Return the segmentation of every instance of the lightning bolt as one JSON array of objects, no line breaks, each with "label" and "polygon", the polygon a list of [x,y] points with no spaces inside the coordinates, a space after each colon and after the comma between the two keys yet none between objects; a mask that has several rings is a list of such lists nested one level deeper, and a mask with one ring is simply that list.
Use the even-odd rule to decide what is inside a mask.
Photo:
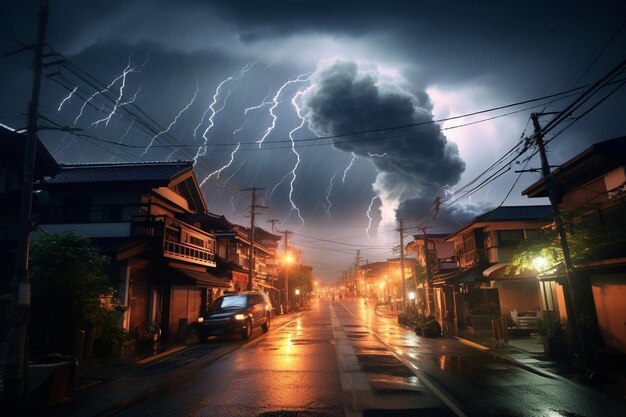
[{"label": "lightning bolt", "polygon": [[[266,138],[273,130],[275,128],[278,117],[274,112],[279,104],[279,99],[285,89],[289,86],[296,83],[303,82],[309,82],[311,73],[300,74],[296,79],[289,80],[282,85],[278,90],[271,101],[272,105],[269,111],[272,121],[269,127],[265,131],[261,138],[255,143],[259,143],[259,148],[261,148],[262,144]],[[296,108],[298,108],[298,112],[300,111],[296,104]],[[302,125],[305,124],[303,120]]]},{"label": "lightning bolt", "polygon": [[250,107],[244,109],[244,116],[245,114],[246,116],[249,111],[259,109],[265,106],[273,103],[273,101],[268,101],[268,99],[271,93],[271,89],[259,105]]},{"label": "lightning bolt", "polygon": [[369,151],[368,154],[371,157],[377,157],[381,158],[385,156],[386,156],[387,153],[386,152],[382,154],[370,153]]},{"label": "lightning bolt", "polygon": [[234,156],[237,151],[239,150],[240,144],[241,143],[238,143],[236,148],[232,152],[230,157],[230,161],[225,165],[224,166],[208,175],[200,184],[200,187],[202,187],[206,181],[212,177],[213,175],[217,175],[215,179],[219,179],[219,177],[222,171],[230,166],[234,160]]},{"label": "lightning bolt", "polygon": [[330,199],[330,197],[332,190],[334,186],[334,181],[339,171],[337,171],[331,178],[326,193],[325,199],[327,203],[328,204],[324,204],[325,209],[328,219],[327,225],[331,220],[332,222],[331,211],[332,203]]},{"label": "lightning bolt", "polygon": [[[119,147],[123,142],[123,141],[130,131],[133,126],[134,128],[134,121],[131,121],[131,122],[123,135],[118,142],[118,145],[117,148],[119,152]],[[109,161],[110,163],[115,158],[116,154],[113,154]]]},{"label": "lightning bolt", "polygon": [[296,171],[301,161],[300,158],[300,154],[296,151],[295,146],[295,141],[293,137],[293,134],[304,126],[306,119],[302,116],[300,112],[300,108],[297,102],[298,98],[302,96],[307,90],[301,90],[296,93],[292,98],[291,102],[295,109],[298,117],[301,121],[299,125],[289,132],[289,136],[291,143],[291,149],[297,160],[291,172],[292,178],[290,182],[289,200],[291,204],[292,208],[290,214],[295,210],[297,212],[298,216],[301,221],[303,226],[305,225],[305,222],[301,215],[300,211],[293,200],[294,183],[296,179]]},{"label": "lightning bolt", "polygon": [[110,119],[117,109],[122,98],[127,76],[131,73],[137,73],[141,71],[149,61],[147,56],[143,64],[139,66],[134,67],[131,62],[134,51],[128,56],[128,63],[121,75],[115,78],[105,89],[97,91],[88,98],[83,104],[78,115],[74,121],[74,127],[83,114],[86,106],[98,95],[103,94],[111,89],[118,81],[122,80],[121,86],[119,90],[119,94],[113,109],[109,116],[99,121],[100,122]]},{"label": "lightning bolt", "polygon": [[349,164],[344,171],[342,181],[342,183],[345,183],[346,176],[349,170],[351,169],[356,158],[356,154],[353,152],[351,152],[352,156],[352,158]]},{"label": "lightning bolt", "polygon": [[252,62],[247,64],[239,70],[219,83],[215,90],[212,101],[205,111],[199,123],[194,130],[193,136],[195,142],[198,129],[201,127],[208,112],[212,112],[209,118],[209,125],[205,130],[203,134],[204,143],[198,149],[196,155],[193,159],[195,164],[200,156],[206,156],[208,139],[207,135],[214,125],[214,119],[217,114],[224,109],[226,104],[225,99],[222,107],[216,110],[214,107],[219,100],[222,94],[222,90],[223,86],[232,81],[241,79],[245,73],[249,71],[257,62]]},{"label": "lightning bolt", "polygon": [[274,186],[269,194],[268,198],[267,199],[268,201],[272,199],[273,194],[278,187],[280,185],[289,177],[290,173],[289,171],[279,182],[275,185]]},{"label": "lightning bolt", "polygon": [[374,201],[377,199],[380,199],[380,195],[377,195],[373,197],[370,203],[366,215],[367,213],[368,221],[368,226],[366,230],[366,233],[368,237],[368,240],[370,237],[369,232],[370,232],[372,221],[371,213]]},{"label": "lightning bolt", "polygon": [[[168,126],[166,129],[153,136],[150,142],[146,148],[140,156],[140,158],[144,156],[148,151],[158,137],[162,135],[167,133],[177,122],[181,115],[185,112],[192,106],[196,99],[199,91],[199,86],[196,82],[196,88],[193,97],[183,109],[181,109],[174,119]],[[171,155],[177,150],[174,150]]]},{"label": "lightning bolt", "polygon": [[66,98],[64,98],[57,109],[57,112],[61,111],[62,108],[66,101],[68,101],[78,89],[78,86],[76,86],[70,93]]}]

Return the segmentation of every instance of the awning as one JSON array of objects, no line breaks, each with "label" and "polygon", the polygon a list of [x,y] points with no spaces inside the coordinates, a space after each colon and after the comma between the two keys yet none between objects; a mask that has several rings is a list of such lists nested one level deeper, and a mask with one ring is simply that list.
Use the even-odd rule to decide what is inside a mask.
[{"label": "awning", "polygon": [[256,284],[263,288],[279,291],[281,290],[279,289],[274,287],[268,284],[267,284],[260,282],[256,282]]},{"label": "awning", "polygon": [[229,288],[231,283],[227,279],[218,277],[207,272],[198,271],[174,267],[168,267],[166,274],[172,284],[188,286],[197,286],[217,288]]},{"label": "awning", "polygon": [[433,281],[433,285],[465,284],[479,283],[486,282],[486,278],[482,274],[484,266],[481,265],[462,270],[458,270],[445,274],[438,275]]},{"label": "awning", "polygon": [[560,263],[548,270],[540,272],[542,273],[537,274],[537,278],[542,281],[560,281],[566,279],[566,271],[564,263]]},{"label": "awning", "polygon": [[492,281],[497,280],[507,280],[536,279],[536,272],[532,270],[525,270],[518,274],[506,274],[506,270],[510,263],[497,263],[485,269],[482,273],[484,277]]}]

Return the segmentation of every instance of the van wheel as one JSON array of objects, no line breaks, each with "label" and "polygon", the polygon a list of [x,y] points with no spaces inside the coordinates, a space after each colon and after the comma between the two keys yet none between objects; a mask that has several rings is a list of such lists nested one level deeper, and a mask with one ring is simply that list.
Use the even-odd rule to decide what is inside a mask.
[{"label": "van wheel", "polygon": [[245,340],[249,339],[252,333],[252,323],[250,319],[247,319],[246,326],[243,330],[242,328],[242,333],[241,335],[243,340]]},{"label": "van wheel", "polygon": [[270,323],[270,315],[268,312],[266,319],[266,321],[267,322],[263,323],[262,328],[263,332],[265,333],[269,331]]}]

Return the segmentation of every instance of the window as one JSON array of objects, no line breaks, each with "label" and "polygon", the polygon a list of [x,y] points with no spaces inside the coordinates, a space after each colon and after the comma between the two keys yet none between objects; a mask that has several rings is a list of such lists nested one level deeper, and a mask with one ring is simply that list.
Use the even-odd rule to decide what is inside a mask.
[{"label": "window", "polygon": [[463,253],[467,253],[471,252],[475,250],[475,246],[474,237],[472,233],[468,233],[463,235]]},{"label": "window", "polygon": [[517,247],[524,239],[524,230],[501,230],[497,232],[498,236],[498,247]]},{"label": "window", "polygon": [[216,301],[214,306],[218,308],[223,308],[234,307],[239,308],[247,306],[247,297],[244,295],[234,295],[232,296],[228,296],[222,297],[217,300]]}]

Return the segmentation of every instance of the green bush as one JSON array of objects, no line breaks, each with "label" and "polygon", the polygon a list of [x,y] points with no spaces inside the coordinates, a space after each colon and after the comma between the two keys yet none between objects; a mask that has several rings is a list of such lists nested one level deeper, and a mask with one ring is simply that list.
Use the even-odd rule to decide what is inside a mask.
[{"label": "green bush", "polygon": [[45,351],[56,351],[70,354],[76,331],[96,328],[96,338],[94,342],[94,353],[105,356],[115,354],[120,348],[125,336],[124,332],[119,325],[119,314],[116,310],[116,295],[108,280],[106,271],[110,261],[98,251],[87,238],[68,232],[39,235],[33,240],[30,250],[30,271],[32,287],[31,330],[31,340],[34,348]]}]

